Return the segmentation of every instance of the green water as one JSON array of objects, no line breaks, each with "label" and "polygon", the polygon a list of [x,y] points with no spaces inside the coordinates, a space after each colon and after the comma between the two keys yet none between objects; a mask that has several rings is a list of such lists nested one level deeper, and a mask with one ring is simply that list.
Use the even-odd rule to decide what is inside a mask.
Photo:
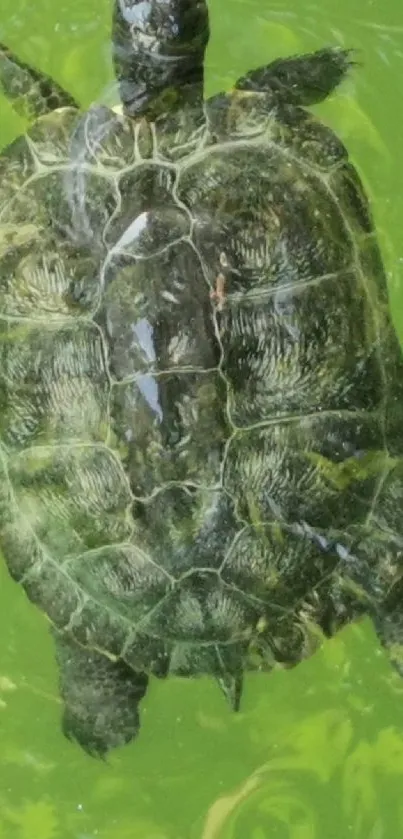
[{"label": "green water", "polygon": [[[112,755],[107,763],[94,761],[68,742],[60,732],[56,671],[45,621],[0,567],[0,839],[263,839],[398,839],[403,833],[403,684],[391,669],[369,623],[349,628],[297,669],[268,676],[252,675],[247,678],[241,714],[231,715],[216,687],[209,680],[154,682],[143,704],[141,735],[136,743]],[[403,10],[400,0],[323,0],[317,5],[300,1],[269,3],[264,0],[210,0],[212,36],[207,62],[207,94],[228,86],[248,68],[292,52],[307,51],[329,43],[359,47],[361,65],[336,97],[316,110],[344,138],[370,192],[389,275],[392,307],[396,325],[403,339],[403,169],[401,161],[403,54]],[[108,47],[110,0],[36,0],[1,0],[0,36],[24,58],[53,75],[85,105],[101,96],[112,79]],[[0,142],[8,142],[23,126],[0,99]]]}]

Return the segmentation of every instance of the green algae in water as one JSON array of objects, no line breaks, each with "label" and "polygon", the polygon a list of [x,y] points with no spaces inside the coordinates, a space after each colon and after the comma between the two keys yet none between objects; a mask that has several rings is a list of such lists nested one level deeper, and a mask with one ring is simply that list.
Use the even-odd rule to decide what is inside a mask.
[{"label": "green algae in water", "polygon": [[[112,755],[106,763],[93,761],[62,737],[56,671],[45,618],[33,607],[0,566],[0,838],[12,839],[250,839],[394,839],[403,833],[403,684],[390,666],[368,621],[348,628],[295,670],[248,675],[240,714],[232,715],[210,680],[154,682],[143,707],[143,728],[138,742]],[[399,335],[403,338],[403,286],[401,272],[401,221],[403,217],[403,170],[401,166],[400,81],[403,69],[403,12],[398,0],[368,3],[363,0],[324,0],[323,4],[253,0],[210,0],[212,37],[207,60],[207,96],[227,86],[249,68],[283,55],[319,48],[325,44],[359,47],[361,64],[339,94],[315,110],[345,141],[370,193],[389,278],[392,309]],[[90,0],[52,4],[46,0],[31,5],[3,0],[1,38],[24,58],[57,78],[85,107],[94,99],[106,98],[112,78],[108,42],[110,2]],[[4,145],[25,127],[2,100],[1,141]]]}]

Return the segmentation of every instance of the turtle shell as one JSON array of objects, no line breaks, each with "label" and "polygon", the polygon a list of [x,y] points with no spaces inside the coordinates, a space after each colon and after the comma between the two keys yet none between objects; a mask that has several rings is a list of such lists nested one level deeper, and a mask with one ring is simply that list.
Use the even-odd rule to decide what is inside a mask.
[{"label": "turtle shell", "polygon": [[359,533],[396,532],[395,492],[402,485],[393,456],[398,450],[396,389],[401,373],[400,355],[389,316],[385,278],[366,198],[345,150],[334,134],[298,107],[269,108],[264,95],[240,92],[215,98],[207,107],[205,124],[150,125],[97,106],[80,117],[69,107],[40,118],[27,134],[10,146],[0,161],[1,543],[11,573],[64,637],[143,674],[215,674],[236,707],[239,700],[239,675],[244,668],[296,663],[316,647],[319,629],[328,634],[368,607],[368,601],[351,590],[364,586],[387,556],[352,553]]}]

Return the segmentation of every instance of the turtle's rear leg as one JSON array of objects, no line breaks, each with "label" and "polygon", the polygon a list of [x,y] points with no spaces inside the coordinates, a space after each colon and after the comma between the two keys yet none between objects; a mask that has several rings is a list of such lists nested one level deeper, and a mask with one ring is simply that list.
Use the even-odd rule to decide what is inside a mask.
[{"label": "turtle's rear leg", "polygon": [[55,630],[56,656],[60,674],[60,691],[64,703],[63,724],[63,731],[68,738],[77,741],[83,749],[92,755],[102,757],[111,749],[124,745],[136,737],[140,727],[138,704],[146,693],[148,681],[146,674],[134,671],[121,661],[113,661],[100,653],[80,646],[72,639]]},{"label": "turtle's rear leg", "polygon": [[375,500],[373,509],[365,525],[357,525],[349,528],[350,548],[341,554],[338,568],[341,585],[340,590],[353,591],[361,602],[364,612],[371,617],[380,642],[387,651],[390,661],[403,677],[403,520],[402,516],[403,502],[403,464],[399,462],[396,467],[392,468]]},{"label": "turtle's rear leg", "polygon": [[383,646],[388,653],[390,661],[397,671],[403,678],[403,579],[400,579],[391,589],[382,606],[375,617],[374,622],[377,633]]},{"label": "turtle's rear leg", "polygon": [[49,76],[35,69],[21,60],[4,44],[0,43],[0,88],[18,115],[31,122],[41,116],[61,107],[73,107],[79,109],[79,105],[71,95]]},{"label": "turtle's rear leg", "polygon": [[314,53],[278,59],[267,65],[250,71],[236,82],[234,89],[272,94],[274,104],[305,106],[315,104],[325,99],[343,80],[350,69],[355,63],[352,59],[352,50],[345,50],[334,48],[325,48]]}]

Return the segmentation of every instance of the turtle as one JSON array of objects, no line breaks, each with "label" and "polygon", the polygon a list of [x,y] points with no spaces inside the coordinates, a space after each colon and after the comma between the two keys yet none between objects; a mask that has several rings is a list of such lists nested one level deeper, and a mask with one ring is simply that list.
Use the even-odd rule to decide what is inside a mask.
[{"label": "turtle", "polygon": [[5,94],[29,122],[26,132],[3,150],[0,159],[0,546],[10,574],[48,618],[59,670],[63,734],[98,758],[138,737],[140,729],[139,707],[151,679],[213,677],[234,710],[240,709],[244,673],[294,667],[346,624],[369,615],[392,663],[402,672],[403,365],[401,351],[389,311],[387,281],[369,198],[342,141],[308,109],[334,92],[356,64],[354,51],[329,46],[312,53],[280,58],[247,73],[229,90],[204,98],[204,54],[210,35],[206,0],[114,0],[111,39],[117,93],[115,106],[96,103],[85,109],[48,76],[24,63],[6,45],[0,48],[0,79]]}]

